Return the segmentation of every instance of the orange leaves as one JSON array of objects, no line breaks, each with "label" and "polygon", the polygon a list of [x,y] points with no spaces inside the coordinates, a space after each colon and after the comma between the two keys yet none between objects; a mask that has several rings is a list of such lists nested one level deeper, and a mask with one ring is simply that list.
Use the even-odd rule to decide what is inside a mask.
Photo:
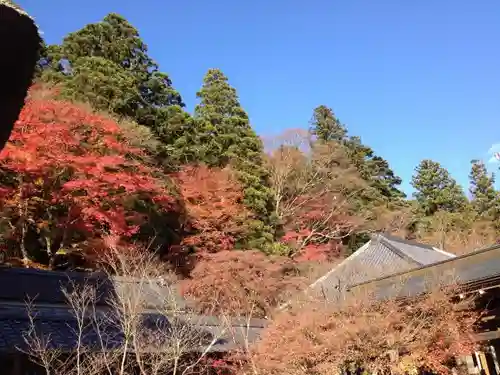
[{"label": "orange leaves", "polygon": [[205,166],[193,167],[186,167],[175,176],[181,191],[182,198],[185,203],[188,215],[188,223],[187,227],[188,235],[183,241],[183,245],[192,246],[203,252],[215,252],[232,249],[237,241],[245,232],[244,220],[251,216],[242,203],[243,194],[240,186],[233,177],[230,169],[210,169]]},{"label": "orange leaves", "polygon": [[[338,142],[320,143],[313,143],[308,135],[297,132],[289,132],[276,140],[275,149],[269,154],[268,163],[273,190],[276,213],[287,233],[283,240],[294,247],[299,259],[322,259],[326,257],[331,243],[335,243],[347,236],[358,227],[363,220],[356,217],[354,207],[356,193],[364,189],[365,185],[350,161],[346,148]],[[292,237],[292,231],[297,234]]]},{"label": "orange leaves", "polygon": [[[160,211],[167,212],[178,210],[176,201],[165,188],[165,183],[153,177],[157,170],[136,161],[145,157],[142,150],[129,146],[120,127],[115,121],[95,114],[84,108],[70,103],[53,100],[35,100],[36,95],[31,95],[16,124],[9,142],[0,155],[0,195],[4,198],[0,204],[6,220],[17,221],[13,213],[22,201],[12,199],[21,189],[22,195],[21,200],[30,204],[26,213],[32,221],[40,223],[50,221],[52,226],[60,227],[62,231],[78,232],[78,238],[98,238],[110,234],[127,238],[135,234],[146,219],[134,209],[134,200],[148,201]],[[59,233],[51,241],[61,241]],[[72,237],[65,234],[63,241]]]},{"label": "orange leaves", "polygon": [[298,374],[315,373],[319,375],[335,373],[349,365],[353,365],[368,372],[403,374],[411,372],[424,366],[435,373],[450,373],[451,369],[446,366],[451,358],[472,352],[476,348],[471,338],[473,321],[477,318],[477,314],[470,313],[471,300],[455,303],[450,300],[452,290],[444,291],[436,289],[428,295],[402,301],[389,300],[377,301],[368,295],[348,298],[344,301],[311,301],[295,310],[283,313],[275,319],[273,324],[265,333],[255,350],[253,361],[261,366],[261,373],[266,374],[281,372]]},{"label": "orange leaves", "polygon": [[216,310],[232,314],[232,316],[251,314],[255,316],[264,316],[274,307],[281,302],[288,292],[296,292],[304,286],[302,277],[288,274],[293,271],[293,264],[289,259],[277,257],[269,257],[258,251],[239,251],[233,250],[210,254],[202,257],[191,273],[191,279],[183,281],[184,293],[197,301],[200,312],[210,313]]}]

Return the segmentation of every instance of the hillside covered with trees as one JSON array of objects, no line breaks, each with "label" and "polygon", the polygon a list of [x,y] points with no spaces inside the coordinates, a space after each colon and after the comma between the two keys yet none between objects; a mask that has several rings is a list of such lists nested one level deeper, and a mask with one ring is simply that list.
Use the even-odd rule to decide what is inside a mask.
[{"label": "hillside covered with trees", "polygon": [[100,267],[100,255],[112,246],[124,252],[139,249],[156,252],[185,280],[185,292],[203,301],[203,285],[211,285],[232,293],[226,281],[252,286],[244,296],[235,296],[241,301],[254,292],[262,310],[277,303],[284,290],[292,290],[309,278],[317,264],[337,261],[362,245],[374,230],[429,243],[452,252],[462,252],[493,243],[497,238],[500,209],[500,193],[494,189],[494,178],[479,159],[471,162],[469,195],[437,161],[424,160],[416,167],[412,182],[416,196],[407,198],[400,188],[401,181],[384,158],[347,129],[331,107],[336,103],[321,104],[311,110],[311,122],[300,129],[290,129],[271,139],[257,135],[228,77],[219,69],[208,68],[196,96],[199,100],[192,114],[186,111],[183,99],[167,73],[158,66],[136,28],[118,14],[109,14],[100,22],[87,25],[66,36],[60,45],[43,45],[37,71],[37,79],[5,151],[0,156],[0,205],[1,245],[13,262],[52,269]]}]

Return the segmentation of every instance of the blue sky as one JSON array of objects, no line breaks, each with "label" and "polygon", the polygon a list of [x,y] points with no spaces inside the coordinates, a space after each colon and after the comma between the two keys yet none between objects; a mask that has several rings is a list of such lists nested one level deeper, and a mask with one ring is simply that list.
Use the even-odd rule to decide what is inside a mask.
[{"label": "blue sky", "polygon": [[[379,154],[388,159],[392,167],[404,180],[404,189],[409,193],[411,176],[420,159],[429,158],[442,163],[460,183],[466,185],[471,158],[490,159],[489,148],[500,141],[500,0],[438,0],[407,1],[395,0],[260,0],[246,1],[224,0],[159,1],[90,0],[69,2],[65,0],[19,0],[20,4],[36,18],[48,43],[60,42],[64,35],[89,23],[98,21],[109,12],[119,12],[138,28],[152,55],[172,78],[191,111],[196,101],[195,94],[207,69],[217,67],[222,69],[236,88],[257,132],[262,135],[277,133],[286,128],[306,127],[314,107],[323,104],[331,106],[353,135],[358,135]],[[491,164],[492,171],[499,166]]]}]

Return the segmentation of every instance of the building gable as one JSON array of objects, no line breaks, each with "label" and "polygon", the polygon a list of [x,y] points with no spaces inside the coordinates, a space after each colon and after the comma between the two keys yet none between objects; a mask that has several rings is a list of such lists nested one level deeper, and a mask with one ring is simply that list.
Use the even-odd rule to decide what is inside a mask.
[{"label": "building gable", "polygon": [[342,262],[309,286],[308,290],[330,299],[339,297],[340,292],[352,285],[359,284],[400,272],[406,271],[449,259],[455,256],[430,246],[390,236],[375,234],[367,243]]}]

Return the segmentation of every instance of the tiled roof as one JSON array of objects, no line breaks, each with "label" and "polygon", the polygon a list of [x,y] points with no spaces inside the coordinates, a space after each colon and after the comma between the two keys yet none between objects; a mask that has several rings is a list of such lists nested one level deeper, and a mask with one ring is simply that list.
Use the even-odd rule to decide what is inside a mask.
[{"label": "tiled roof", "polygon": [[[77,321],[69,309],[62,307],[38,307],[32,310],[33,322],[29,319],[27,308],[21,304],[8,304],[2,303],[0,307],[0,352],[28,351],[27,342],[30,342],[29,332],[34,328],[36,333],[35,337],[43,339],[50,348],[56,348],[62,351],[74,351],[77,346],[77,334],[78,330]],[[186,328],[184,334],[189,333],[204,350],[215,340],[210,352],[225,351],[243,346],[247,342],[254,342],[267,322],[259,319],[253,319],[248,322],[241,319],[234,319],[228,322],[223,322],[215,317],[191,315],[178,317],[178,324]],[[98,350],[109,350],[120,347],[123,343],[124,336],[119,324],[112,324],[109,320],[109,311],[99,310],[99,326],[89,323],[83,333],[81,338],[83,348]],[[153,312],[143,314],[143,326],[150,330],[151,337],[155,337],[155,345],[162,345],[157,341],[158,337],[167,339],[171,323],[171,318]],[[153,351],[158,350],[158,346],[152,346],[146,350]],[[161,333],[155,334],[160,329]]]},{"label": "tiled roof", "polygon": [[34,300],[38,303],[61,304],[67,303],[61,288],[70,289],[75,285],[79,286],[88,285],[97,288],[97,305],[105,305],[117,293],[139,293],[147,308],[158,308],[164,306],[167,299],[172,301],[178,309],[186,309],[186,302],[179,293],[175,285],[164,286],[162,280],[149,281],[145,282],[133,278],[119,277],[109,278],[103,274],[99,273],[68,272],[50,271],[31,269],[0,267],[0,301],[5,300],[19,301]]},{"label": "tiled roof", "polygon": [[421,265],[426,265],[450,259],[456,256],[436,248],[429,245],[423,244],[417,242],[405,240],[396,237],[385,235],[378,235],[382,242],[388,245],[390,245],[398,249],[407,256]]},{"label": "tiled roof", "polygon": [[[61,287],[71,288],[74,284],[79,285],[88,284],[98,286],[99,299],[97,304],[98,316],[102,317],[109,316],[110,307],[107,301],[116,294],[137,293],[143,300],[145,308],[142,314],[146,327],[150,329],[162,329],[162,334],[151,335],[157,337],[165,337],[165,330],[168,330],[170,317],[157,313],[164,310],[165,304],[175,301],[176,321],[192,330],[196,337],[209,341],[200,344],[207,346],[215,337],[216,343],[210,351],[226,351],[256,340],[261,330],[267,324],[267,320],[253,319],[249,321],[233,318],[228,321],[222,321],[216,317],[194,315],[188,311],[184,300],[172,286],[165,286],[163,281],[141,283],[134,279],[114,277],[110,279],[101,274],[69,273],[29,269],[0,267],[0,352],[10,352],[25,348],[25,336],[33,324],[38,336],[49,337],[51,344],[61,350],[72,350],[76,348],[76,321],[72,312],[67,305]],[[111,349],[122,343],[123,336],[118,324],[112,324],[107,320],[100,330],[106,343],[105,347]],[[95,347],[101,350],[96,327],[89,326],[84,335],[84,345],[88,348]],[[30,322],[26,302],[29,298],[33,302],[34,324]],[[156,350],[153,346],[148,350]]]},{"label": "tiled roof", "polygon": [[345,290],[351,285],[357,284],[399,272],[414,269],[425,265],[452,258],[453,255],[434,248],[430,246],[383,235],[377,234],[372,236],[372,239],[321,278],[311,285],[310,287],[315,293],[319,293],[328,298],[336,298],[341,290]]},{"label": "tiled roof", "polygon": [[[19,350],[28,351],[27,341],[30,342],[29,336],[30,330],[34,329],[36,333],[30,339],[36,338],[43,339],[49,348],[56,348],[62,351],[71,351],[75,349],[77,345],[77,322],[70,310],[64,307],[50,307],[38,308],[32,311],[34,316],[33,325],[28,317],[28,312],[27,307],[20,304],[15,305],[0,304],[0,352],[15,352]],[[118,344],[122,341],[121,330],[108,326],[104,332],[103,339],[109,349]],[[99,343],[97,330],[93,329],[86,329],[82,338],[83,346],[88,347],[97,346]]]},{"label": "tiled roof", "polygon": [[459,257],[452,258],[436,263],[419,267],[408,271],[382,277],[369,281],[362,282],[352,286],[352,290],[370,287],[374,287],[380,297],[406,296],[417,295],[428,290],[428,288],[436,283],[452,285],[457,284],[463,287],[475,289],[484,287],[484,284],[490,282],[498,284],[500,277],[500,245],[495,245],[488,248],[475,251]]}]

